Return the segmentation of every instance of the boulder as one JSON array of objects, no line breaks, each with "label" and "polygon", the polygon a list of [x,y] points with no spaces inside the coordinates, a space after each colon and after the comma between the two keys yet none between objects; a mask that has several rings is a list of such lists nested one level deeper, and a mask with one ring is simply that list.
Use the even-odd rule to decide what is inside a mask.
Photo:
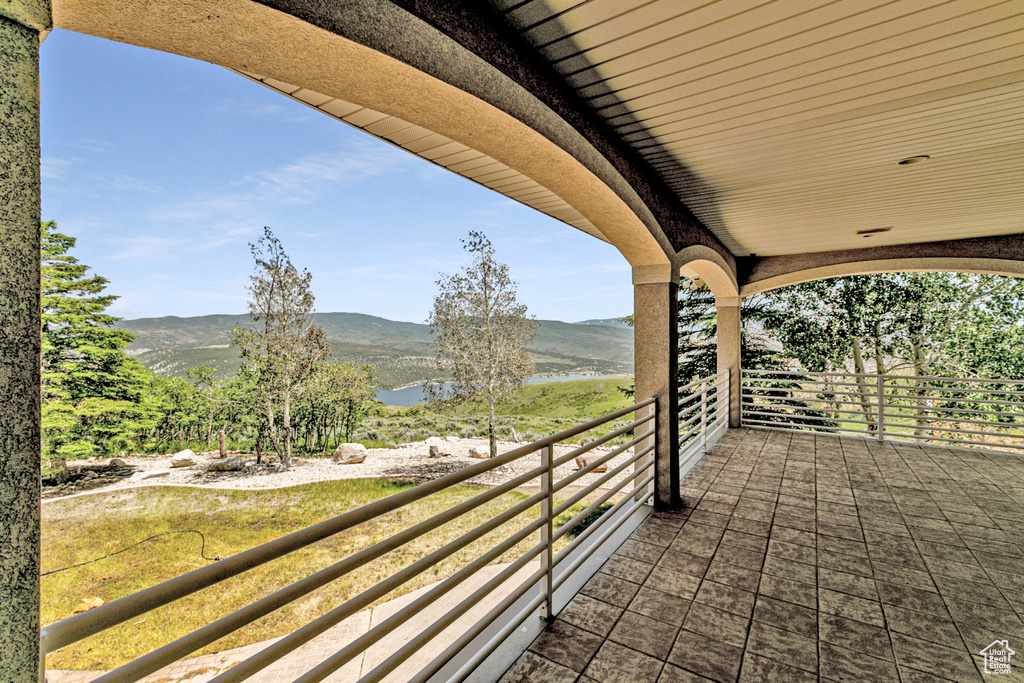
[{"label": "boulder", "polygon": [[190,449],[186,449],[173,455],[171,461],[171,468],[194,466],[196,463],[196,454]]},{"label": "boulder", "polygon": [[236,456],[223,458],[212,461],[207,467],[208,471],[241,471],[244,467],[243,458]]},{"label": "boulder", "polygon": [[343,443],[338,446],[333,455],[333,461],[340,464],[358,464],[364,462],[367,456],[367,451],[366,447],[358,443]]},{"label": "boulder", "polygon": [[[575,461],[577,465],[577,469],[582,469],[603,456],[599,454],[589,454],[587,455],[582,455],[575,458]],[[607,463],[604,463],[590,471],[596,473],[607,472]]]},{"label": "boulder", "polygon": [[448,442],[455,443],[459,441],[461,437],[454,435],[449,435],[444,438]]},{"label": "boulder", "polygon": [[125,469],[130,466],[122,459],[118,458],[112,458],[108,463],[108,468],[114,468]]},{"label": "boulder", "polygon": [[425,442],[430,450],[430,457],[437,457],[451,455],[448,450],[449,442],[439,437],[429,437]]},{"label": "boulder", "polygon": [[469,450],[470,457],[477,459],[485,459],[489,458],[489,450],[483,450],[472,446]]}]

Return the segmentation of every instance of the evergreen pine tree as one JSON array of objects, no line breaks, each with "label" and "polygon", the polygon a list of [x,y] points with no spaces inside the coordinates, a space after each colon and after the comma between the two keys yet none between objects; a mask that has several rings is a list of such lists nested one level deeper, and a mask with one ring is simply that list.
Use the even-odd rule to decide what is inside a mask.
[{"label": "evergreen pine tree", "polygon": [[133,431],[149,418],[144,400],[145,370],[125,353],[134,336],[131,332],[110,327],[119,319],[105,312],[117,296],[102,293],[109,282],[106,278],[89,274],[89,268],[68,253],[75,245],[75,238],[56,232],[56,222],[42,222],[42,372],[44,452],[57,457],[81,457],[107,452],[128,441]]}]

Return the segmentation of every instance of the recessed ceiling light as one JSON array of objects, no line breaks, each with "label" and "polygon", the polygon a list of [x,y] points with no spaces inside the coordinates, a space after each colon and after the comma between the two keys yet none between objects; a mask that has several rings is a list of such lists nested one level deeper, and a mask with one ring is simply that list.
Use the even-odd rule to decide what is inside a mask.
[{"label": "recessed ceiling light", "polygon": [[898,162],[898,165],[909,165],[919,163],[930,159],[930,156],[926,155],[917,155],[919,156],[914,156],[903,159]]},{"label": "recessed ceiling light", "polygon": [[887,232],[893,229],[891,226],[878,228],[866,229],[856,231],[856,235],[866,236],[865,237]]}]

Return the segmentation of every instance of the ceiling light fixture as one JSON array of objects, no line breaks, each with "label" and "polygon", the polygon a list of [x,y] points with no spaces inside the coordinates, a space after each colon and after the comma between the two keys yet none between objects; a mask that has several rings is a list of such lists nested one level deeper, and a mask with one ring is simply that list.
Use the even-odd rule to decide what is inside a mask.
[{"label": "ceiling light fixture", "polygon": [[914,156],[903,159],[898,162],[898,165],[909,165],[919,163],[930,159],[930,156],[926,155],[917,155],[919,156]]},{"label": "ceiling light fixture", "polygon": [[891,226],[886,227],[876,228],[859,230],[854,234],[867,237],[874,235],[887,232],[892,230]]}]

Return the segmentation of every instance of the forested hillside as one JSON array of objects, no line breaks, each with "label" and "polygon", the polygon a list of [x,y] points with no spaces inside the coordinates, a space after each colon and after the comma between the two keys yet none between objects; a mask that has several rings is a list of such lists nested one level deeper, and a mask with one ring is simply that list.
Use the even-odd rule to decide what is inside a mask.
[{"label": "forested hillside", "polygon": [[[431,336],[428,325],[395,321],[358,313],[320,313],[316,319],[323,328],[334,357],[357,364],[373,364],[381,386],[392,389],[438,379],[430,343]],[[228,343],[228,332],[235,324],[248,325],[248,314],[216,315],[182,318],[173,316],[120,321],[115,325],[138,335],[127,350],[142,363],[159,374],[184,378],[186,370],[204,365],[216,368],[219,376],[233,376],[241,364],[237,350]],[[598,374],[627,374],[632,372],[633,352],[632,330],[611,320],[574,323],[544,320],[530,350],[540,375]]]}]

